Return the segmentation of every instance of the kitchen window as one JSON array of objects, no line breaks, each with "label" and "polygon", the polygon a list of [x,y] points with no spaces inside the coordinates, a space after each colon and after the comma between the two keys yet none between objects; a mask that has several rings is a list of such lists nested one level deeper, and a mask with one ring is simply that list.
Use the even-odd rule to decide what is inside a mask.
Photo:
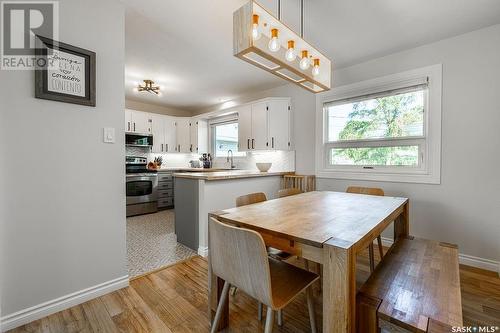
[{"label": "kitchen window", "polygon": [[338,88],[329,96],[324,96],[319,103],[322,131],[318,173],[320,177],[351,179],[435,183],[439,183],[440,151],[440,143],[441,65]]},{"label": "kitchen window", "polygon": [[246,156],[246,152],[238,152],[238,122],[236,118],[231,120],[219,121],[215,120],[211,121],[211,133],[212,151],[215,157],[227,157],[228,153],[228,150],[232,150],[234,156]]}]

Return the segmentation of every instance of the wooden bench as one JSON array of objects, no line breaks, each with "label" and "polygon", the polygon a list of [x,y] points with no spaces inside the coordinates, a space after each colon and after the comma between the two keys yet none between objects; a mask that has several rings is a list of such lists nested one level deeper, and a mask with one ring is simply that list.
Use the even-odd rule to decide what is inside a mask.
[{"label": "wooden bench", "polygon": [[357,333],[393,332],[415,332],[450,333],[452,326],[462,326],[462,313],[458,257],[458,250],[456,245],[409,237],[401,240],[391,248],[377,268],[357,294]]}]

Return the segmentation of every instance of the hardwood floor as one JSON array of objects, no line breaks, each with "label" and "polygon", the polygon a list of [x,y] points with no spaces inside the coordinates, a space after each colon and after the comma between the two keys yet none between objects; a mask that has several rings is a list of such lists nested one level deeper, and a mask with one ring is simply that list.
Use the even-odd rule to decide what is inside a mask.
[{"label": "hardwood floor", "polygon": [[[209,322],[207,318],[207,263],[202,257],[196,257],[179,264],[131,281],[131,286],[63,311],[10,331],[8,333],[35,332],[45,333],[64,332],[173,332],[178,333],[209,332]],[[500,326],[500,279],[497,274],[461,265],[460,270],[464,325],[493,325]],[[263,322],[257,321],[257,302],[252,299],[239,290],[235,296],[230,298],[230,328],[224,332],[263,332]],[[309,322],[304,294],[284,309],[284,327],[274,326],[274,332],[309,332]],[[359,279],[361,283],[369,275],[368,256],[358,257]],[[316,302],[317,324],[321,323],[321,305],[318,298]]]}]

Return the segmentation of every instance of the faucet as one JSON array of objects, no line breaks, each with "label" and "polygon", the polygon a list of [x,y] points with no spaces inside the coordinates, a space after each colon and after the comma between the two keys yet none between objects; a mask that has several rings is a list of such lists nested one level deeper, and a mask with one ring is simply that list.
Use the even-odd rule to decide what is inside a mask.
[{"label": "faucet", "polygon": [[233,169],[235,168],[233,160],[233,152],[230,148],[228,151],[227,160],[227,162],[230,162],[230,168]]}]

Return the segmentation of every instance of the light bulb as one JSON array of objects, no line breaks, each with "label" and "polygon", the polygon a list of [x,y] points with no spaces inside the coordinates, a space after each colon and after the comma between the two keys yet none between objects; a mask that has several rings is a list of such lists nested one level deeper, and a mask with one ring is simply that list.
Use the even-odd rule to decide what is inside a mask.
[{"label": "light bulb", "polygon": [[261,33],[258,22],[259,18],[259,16],[255,14],[253,16],[252,36],[253,40],[257,40],[261,38]]},{"label": "light bulb", "polygon": [[308,69],[310,65],[310,61],[308,56],[308,52],[307,50],[303,50],[301,59],[302,58],[299,65],[302,70],[306,70]]},{"label": "light bulb", "polygon": [[271,29],[271,38],[269,42],[268,47],[270,51],[275,52],[279,51],[280,47],[280,46],[278,38],[278,29]]},{"label": "light bulb", "polygon": [[291,62],[295,60],[296,56],[296,54],[294,48],[294,42],[295,41],[291,40],[289,41],[288,42],[288,50],[287,50],[285,55],[287,60]]},{"label": "light bulb", "polygon": [[315,59],[314,58],[313,63],[312,75],[315,76],[319,75],[320,71],[319,66],[321,65],[319,64],[320,60],[319,59]]}]

